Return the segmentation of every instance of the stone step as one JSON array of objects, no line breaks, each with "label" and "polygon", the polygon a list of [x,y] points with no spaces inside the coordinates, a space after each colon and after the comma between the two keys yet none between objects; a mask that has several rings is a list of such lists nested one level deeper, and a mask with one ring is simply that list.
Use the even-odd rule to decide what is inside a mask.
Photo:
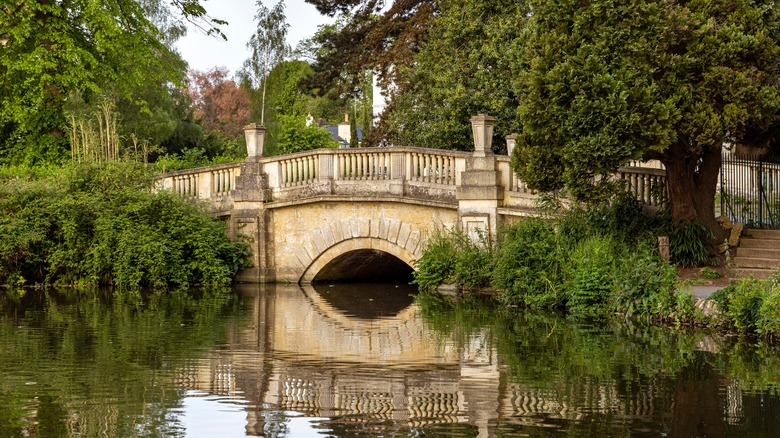
[{"label": "stone step", "polygon": [[776,270],[770,269],[748,268],[734,268],[733,273],[738,277],[749,277],[751,276],[758,279],[766,279],[770,277]]},{"label": "stone step", "polygon": [[743,238],[761,239],[770,240],[780,240],[780,230],[753,229],[745,229],[742,234],[743,234]]},{"label": "stone step", "polygon": [[747,257],[742,257],[738,256],[734,258],[734,263],[736,267],[741,268],[763,268],[776,269],[780,268],[780,260],[776,259],[757,258]]},{"label": "stone step", "polygon": [[776,249],[780,250],[780,242],[773,239],[760,239],[744,237],[739,241],[739,248],[757,248]]},{"label": "stone step", "polygon": [[753,247],[745,247],[741,245],[737,248],[736,255],[738,257],[752,258],[767,259],[771,259],[780,260],[780,247],[773,248]]}]

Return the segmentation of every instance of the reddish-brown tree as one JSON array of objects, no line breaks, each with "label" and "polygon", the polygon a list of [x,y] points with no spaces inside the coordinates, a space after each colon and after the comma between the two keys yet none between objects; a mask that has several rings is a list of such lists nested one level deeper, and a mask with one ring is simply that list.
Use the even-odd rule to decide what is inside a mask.
[{"label": "reddish-brown tree", "polygon": [[218,131],[230,139],[235,139],[243,136],[243,128],[250,120],[249,96],[247,90],[239,87],[233,80],[228,78],[229,71],[224,67],[216,67],[208,71],[204,72],[193,70],[189,72],[187,94],[191,97],[195,111],[195,118],[201,122],[203,129],[207,132]]}]

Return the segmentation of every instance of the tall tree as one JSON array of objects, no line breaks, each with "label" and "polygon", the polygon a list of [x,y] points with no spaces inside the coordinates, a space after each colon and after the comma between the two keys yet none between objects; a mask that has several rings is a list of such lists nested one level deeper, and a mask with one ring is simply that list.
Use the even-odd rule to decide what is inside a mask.
[{"label": "tall tree", "polygon": [[486,113],[497,117],[494,146],[500,149],[507,134],[520,131],[516,110],[519,104],[512,80],[517,73],[513,70],[507,52],[513,48],[528,14],[527,2],[511,0],[441,0],[439,6],[441,11],[433,21],[426,41],[411,66],[398,68],[398,74],[408,86],[399,92],[389,108],[387,117],[396,142],[405,145],[450,149],[471,150],[473,146],[470,133],[469,118],[475,114]]},{"label": "tall tree", "polygon": [[740,143],[750,128],[767,123],[780,105],[777,44],[778,12],[774,0],[669,0],[657,1],[635,0],[565,0],[559,1],[531,0],[532,15],[515,52],[517,70],[522,71],[516,84],[521,103],[519,111],[523,127],[514,167],[529,184],[546,191],[567,187],[570,193],[579,199],[593,199],[595,194],[609,192],[610,174],[620,165],[634,159],[657,158],[665,165],[673,219],[684,221],[699,220],[717,232],[714,216],[714,200],[723,142]]},{"label": "tall tree", "polygon": [[318,88],[324,92],[340,81],[343,75],[348,74],[354,79],[352,84],[343,83],[345,88],[356,88],[361,80],[365,71],[376,71],[385,85],[395,81],[396,87],[400,85],[394,76],[395,67],[413,63],[415,54],[420,44],[424,39],[431,21],[438,12],[437,0],[395,0],[388,2],[381,0],[305,0],[317,8],[320,13],[328,15],[345,14],[345,23],[321,33],[315,41],[319,47],[313,67],[315,74],[309,82],[310,88]]},{"label": "tall tree", "polygon": [[[183,78],[182,64],[169,61],[179,58],[162,42],[163,34],[146,16],[141,4],[134,0],[73,0],[64,2],[55,0],[23,0],[15,2],[4,2],[0,8],[0,33],[3,43],[0,51],[0,159],[33,162],[42,160],[55,161],[64,156],[68,145],[65,133],[66,119],[64,113],[67,100],[74,94],[88,102],[94,101],[102,94],[111,94],[118,99],[126,99],[147,110],[142,97],[133,94],[140,85],[151,82],[163,83],[180,82]],[[172,0],[171,5],[179,8],[184,17],[217,24],[218,20],[210,21],[197,0]]]},{"label": "tall tree", "polygon": [[203,127],[206,132],[216,131],[221,132],[227,139],[237,139],[243,135],[243,128],[249,121],[250,112],[249,103],[249,96],[246,89],[238,87],[233,80],[228,78],[229,71],[224,67],[215,67],[207,72],[189,71],[187,92],[191,98],[195,112],[194,116],[196,120],[200,120]]},{"label": "tall tree", "polygon": [[261,125],[265,119],[265,100],[267,85],[267,77],[270,71],[286,57],[290,50],[286,42],[287,29],[289,25],[286,21],[284,0],[280,0],[271,10],[262,4],[262,0],[258,0],[255,18],[258,27],[246,45],[251,51],[250,58],[246,60],[243,68],[247,75],[252,81],[255,88],[262,87],[261,96]]}]

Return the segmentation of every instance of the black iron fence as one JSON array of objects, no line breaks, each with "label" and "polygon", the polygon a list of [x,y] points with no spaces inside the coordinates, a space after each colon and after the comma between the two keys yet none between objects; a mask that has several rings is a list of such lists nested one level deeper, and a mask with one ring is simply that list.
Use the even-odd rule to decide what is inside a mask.
[{"label": "black iron fence", "polygon": [[732,221],[743,223],[752,228],[759,228],[776,229],[780,228],[780,157],[738,155],[725,151],[720,176],[720,201],[721,213],[728,216]]}]

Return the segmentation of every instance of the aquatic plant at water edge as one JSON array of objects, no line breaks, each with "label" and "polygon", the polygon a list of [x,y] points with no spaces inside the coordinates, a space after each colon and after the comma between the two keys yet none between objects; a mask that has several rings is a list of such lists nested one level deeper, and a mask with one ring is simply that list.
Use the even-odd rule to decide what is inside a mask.
[{"label": "aquatic plant at water edge", "polygon": [[475,241],[459,231],[437,229],[427,241],[423,256],[416,263],[416,269],[413,283],[419,285],[422,290],[430,291],[442,284],[457,283],[467,288],[474,288],[488,285],[490,281],[491,249],[484,235]]},{"label": "aquatic plant at water edge", "polygon": [[560,286],[562,282],[561,261],[562,257],[559,256],[555,230],[550,223],[539,219],[529,219],[503,229],[495,254],[493,268],[493,286],[504,291],[503,298],[509,303],[521,304],[533,307],[548,308],[558,307],[563,303],[564,297]]},{"label": "aquatic plant at water edge", "polygon": [[613,311],[623,313],[629,316],[655,317],[669,314],[674,311],[677,291],[677,274],[675,268],[662,260],[653,247],[643,245],[633,251],[626,254],[617,268],[615,286],[611,299],[611,306]]},{"label": "aquatic plant at water edge", "polygon": [[612,239],[596,236],[592,236],[581,241],[574,250],[565,264],[568,278],[565,287],[568,299],[566,307],[576,312],[596,312],[606,310],[606,304],[614,287],[613,276],[617,266],[617,255],[615,245]]}]

